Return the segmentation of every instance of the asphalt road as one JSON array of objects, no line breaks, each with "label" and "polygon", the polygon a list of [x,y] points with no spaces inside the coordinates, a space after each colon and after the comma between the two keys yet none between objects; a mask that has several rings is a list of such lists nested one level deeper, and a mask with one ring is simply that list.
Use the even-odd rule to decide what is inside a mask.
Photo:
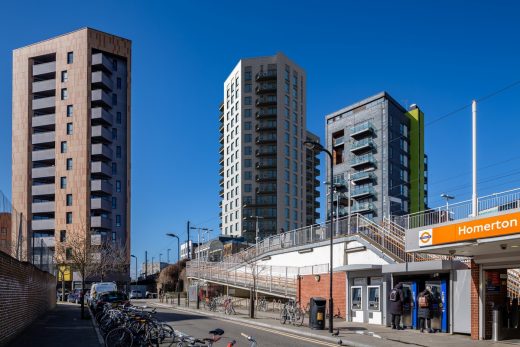
[{"label": "asphalt road", "polygon": [[[249,324],[226,320],[224,316],[222,319],[173,310],[168,308],[162,308],[158,307],[156,317],[161,320],[171,325],[174,329],[198,338],[212,337],[207,333],[214,329],[219,328],[223,329],[225,333],[220,341],[215,344],[215,347],[222,346],[226,346],[229,341],[236,340],[236,347],[251,346],[246,338],[242,337],[241,332],[251,336],[256,340],[259,346],[269,346],[278,347],[296,346],[300,347],[315,346],[338,346],[334,344],[294,334],[282,332],[275,330],[256,326]],[[134,304],[139,305],[139,299]]]}]

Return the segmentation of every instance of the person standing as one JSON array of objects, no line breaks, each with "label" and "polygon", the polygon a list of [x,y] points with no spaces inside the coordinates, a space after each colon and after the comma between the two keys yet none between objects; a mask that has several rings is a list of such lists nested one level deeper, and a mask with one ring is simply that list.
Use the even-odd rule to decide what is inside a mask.
[{"label": "person standing", "polygon": [[402,284],[398,283],[389,293],[389,311],[391,315],[392,329],[396,329],[401,330],[401,317],[403,313],[403,299]]},{"label": "person standing", "polygon": [[419,294],[418,299],[418,304],[419,310],[418,308],[419,325],[421,333],[426,329],[427,329],[429,333],[433,333],[433,330],[431,328],[432,308],[433,302],[433,297],[431,293],[431,289],[429,285]]}]

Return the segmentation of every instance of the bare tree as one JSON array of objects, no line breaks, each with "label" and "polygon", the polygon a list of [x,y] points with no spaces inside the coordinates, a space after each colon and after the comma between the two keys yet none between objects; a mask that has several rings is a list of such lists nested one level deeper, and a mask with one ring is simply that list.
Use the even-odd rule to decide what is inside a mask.
[{"label": "bare tree", "polygon": [[250,288],[250,318],[255,318],[255,301],[257,298],[257,283],[259,275],[267,268],[264,266],[258,265],[258,260],[255,253],[251,252],[242,252],[239,257],[244,265],[246,277],[249,271],[250,272],[253,282]]},{"label": "bare tree", "polygon": [[93,250],[94,261],[90,265],[89,272],[91,276],[96,276],[102,283],[106,276],[111,273],[126,272],[130,266],[126,255],[126,250],[118,243],[106,240],[97,245],[95,244],[91,246]]}]

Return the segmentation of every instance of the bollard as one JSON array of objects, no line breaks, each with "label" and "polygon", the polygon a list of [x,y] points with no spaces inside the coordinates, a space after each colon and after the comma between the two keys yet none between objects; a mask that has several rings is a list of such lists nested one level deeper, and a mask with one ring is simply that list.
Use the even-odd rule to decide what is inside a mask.
[{"label": "bollard", "polygon": [[492,341],[496,342],[502,340],[501,331],[502,327],[501,320],[501,313],[499,309],[495,308],[494,308],[492,312]]}]

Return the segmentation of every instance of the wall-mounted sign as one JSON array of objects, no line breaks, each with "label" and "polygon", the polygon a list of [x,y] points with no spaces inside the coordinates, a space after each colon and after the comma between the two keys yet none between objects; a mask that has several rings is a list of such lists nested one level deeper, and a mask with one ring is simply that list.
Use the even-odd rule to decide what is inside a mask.
[{"label": "wall-mounted sign", "polygon": [[520,212],[507,214],[484,218],[470,220],[460,223],[456,223],[418,231],[418,241],[419,247],[429,246],[467,241],[485,238],[501,236],[520,233],[520,228],[519,224],[520,216]]}]

